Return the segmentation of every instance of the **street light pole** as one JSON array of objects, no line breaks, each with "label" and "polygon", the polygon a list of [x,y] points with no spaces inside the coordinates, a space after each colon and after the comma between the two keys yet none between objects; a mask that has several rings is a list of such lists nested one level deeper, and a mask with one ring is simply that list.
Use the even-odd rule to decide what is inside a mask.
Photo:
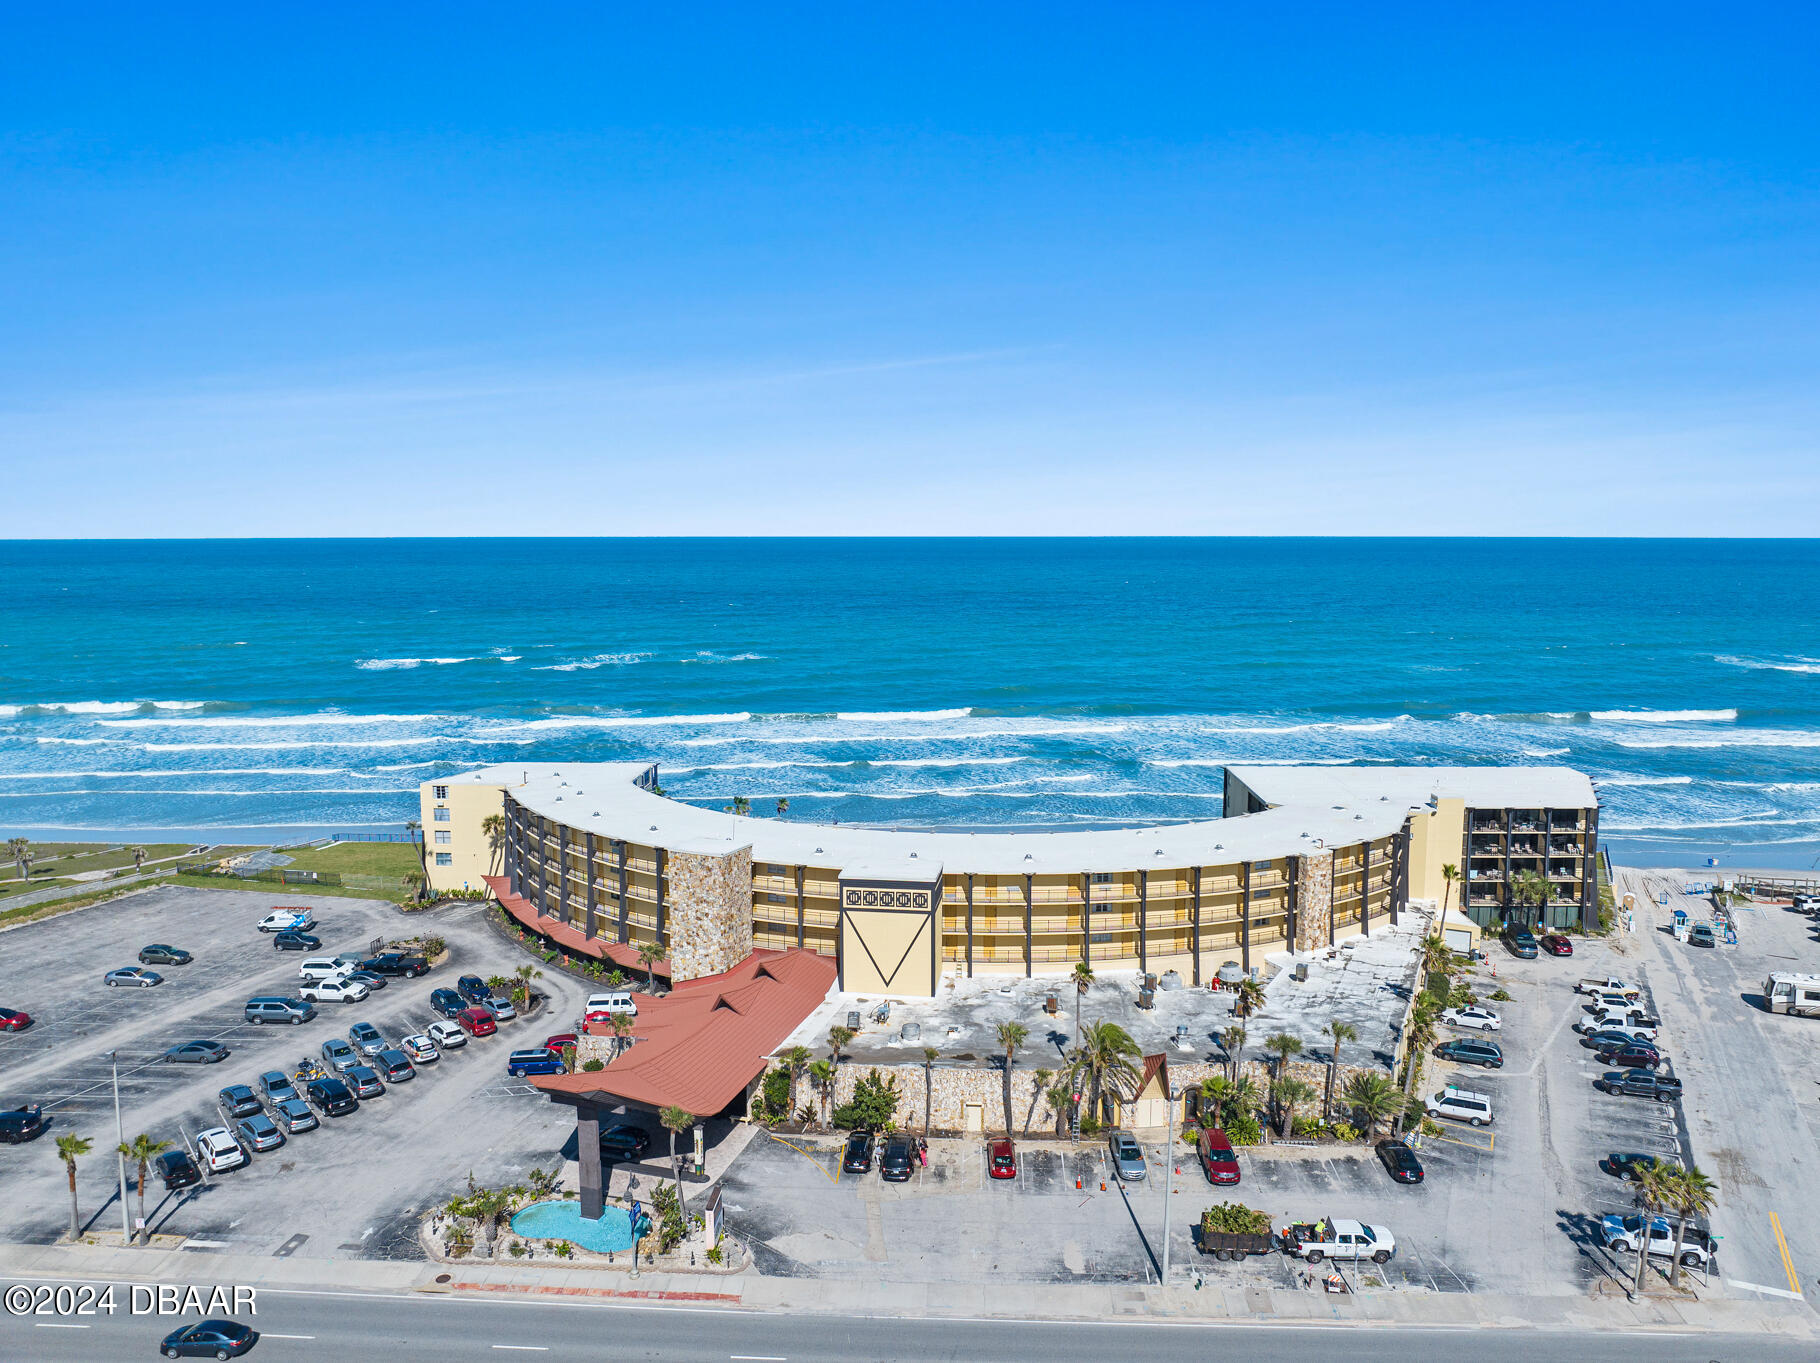
[{"label": "street light pole", "polygon": [[1164,1210],[1162,1256],[1162,1286],[1166,1288],[1169,1280],[1170,1264],[1170,1230],[1173,1181],[1174,1108],[1178,1091],[1172,1089],[1166,1084],[1165,1203]]},{"label": "street light pole", "polygon": [[129,1246],[132,1240],[127,1198],[124,1146],[124,1131],[120,1103],[118,1083],[118,1051],[108,1052],[112,1071],[113,1096],[116,1115],[117,1133],[117,1156],[119,1193],[122,1211],[123,1248]]}]

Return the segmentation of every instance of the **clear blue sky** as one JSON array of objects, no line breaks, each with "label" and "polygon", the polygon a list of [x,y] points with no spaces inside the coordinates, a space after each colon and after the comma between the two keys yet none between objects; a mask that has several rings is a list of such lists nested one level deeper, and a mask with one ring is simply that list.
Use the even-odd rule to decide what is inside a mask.
[{"label": "clear blue sky", "polygon": [[4,5],[0,30],[0,465],[9,490],[5,535],[824,533],[1813,533],[1820,506],[1817,11],[1802,5],[701,6],[553,5]]}]

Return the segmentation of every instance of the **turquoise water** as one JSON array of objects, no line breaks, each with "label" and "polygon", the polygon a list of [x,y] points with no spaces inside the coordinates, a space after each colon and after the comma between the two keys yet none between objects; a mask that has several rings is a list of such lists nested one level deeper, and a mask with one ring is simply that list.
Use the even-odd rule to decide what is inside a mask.
[{"label": "turquoise water", "polygon": [[743,794],[762,812],[784,797],[791,817],[894,824],[1093,826],[1217,813],[1222,762],[1566,762],[1599,783],[1608,837],[1692,856],[1808,865],[1820,828],[1820,543],[1790,541],[1084,540],[140,542],[0,543],[0,820],[6,832],[395,828],[415,812],[418,781],[489,760],[656,759],[674,796],[717,806]]},{"label": "turquoise water", "polygon": [[600,1220],[594,1221],[581,1217],[579,1201],[568,1200],[534,1204],[516,1213],[511,1220],[512,1231],[522,1237],[569,1241],[593,1251],[603,1253],[629,1250],[633,1243],[629,1213],[621,1208],[607,1205]]}]

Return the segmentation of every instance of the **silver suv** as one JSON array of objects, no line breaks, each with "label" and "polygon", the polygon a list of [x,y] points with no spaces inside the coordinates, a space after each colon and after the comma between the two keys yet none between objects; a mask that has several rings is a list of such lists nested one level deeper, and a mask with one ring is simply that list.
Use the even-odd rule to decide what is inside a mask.
[{"label": "silver suv", "polygon": [[1137,1141],[1128,1131],[1113,1131],[1109,1136],[1109,1152],[1115,1173],[1122,1181],[1138,1181],[1147,1178],[1147,1167],[1143,1153]]}]

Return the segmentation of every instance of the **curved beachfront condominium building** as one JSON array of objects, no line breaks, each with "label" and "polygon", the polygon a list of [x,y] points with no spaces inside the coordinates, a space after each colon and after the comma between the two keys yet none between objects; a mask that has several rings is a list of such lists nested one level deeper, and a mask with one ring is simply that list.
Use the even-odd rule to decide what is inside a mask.
[{"label": "curved beachfront condominium building", "polygon": [[[655,763],[503,764],[423,784],[420,798],[432,887],[441,890],[492,888],[509,912],[556,947],[639,971],[639,949],[653,943],[665,961],[656,970],[679,981],[729,970],[757,949],[805,948],[834,959],[845,991],[930,996],[946,974],[1068,974],[1079,961],[1102,971],[1178,972],[1186,984],[1202,985],[1228,960],[1248,969],[1266,953],[1317,950],[1391,922],[1413,901],[1441,901],[1446,863],[1462,870],[1449,905],[1480,924],[1593,925],[1597,914],[1597,801],[1585,775],[1560,767],[1227,767],[1222,819],[1067,833],[890,830],[741,816],[677,802],[658,794]],[[1534,906],[1534,886],[1526,871],[1547,881],[1548,903]]]}]

